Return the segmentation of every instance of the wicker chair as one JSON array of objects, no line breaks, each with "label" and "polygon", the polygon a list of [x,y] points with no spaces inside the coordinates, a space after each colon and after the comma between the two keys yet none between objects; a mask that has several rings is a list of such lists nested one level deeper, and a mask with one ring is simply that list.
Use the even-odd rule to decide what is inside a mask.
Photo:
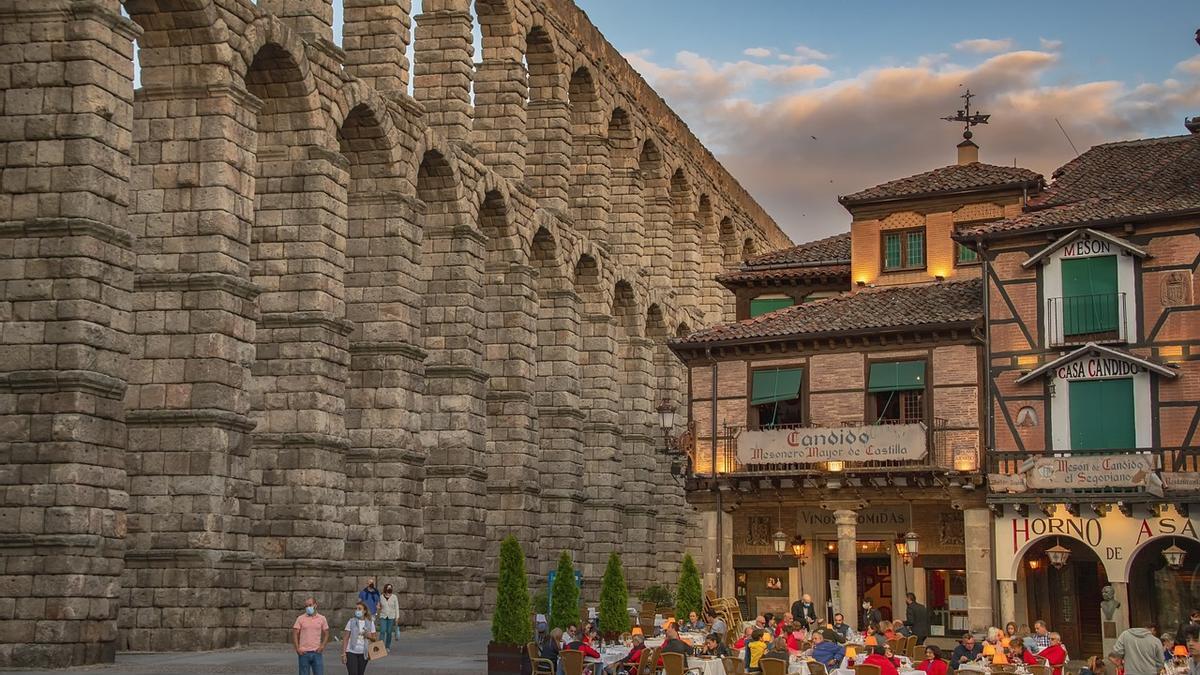
[{"label": "wicker chair", "polygon": [[722,661],[726,675],[744,675],[745,664],[742,658],[735,656],[727,656],[722,657]]},{"label": "wicker chair", "polygon": [[582,651],[571,649],[562,649],[559,654],[559,662],[565,675],[583,675],[584,656]]},{"label": "wicker chair", "polygon": [[541,657],[540,651],[534,641],[527,643],[527,650],[532,666],[533,675],[554,675],[555,671],[555,665],[551,660]]},{"label": "wicker chair", "polygon": [[675,652],[663,652],[661,656],[663,663],[663,669],[666,675],[686,675],[690,673],[698,675],[701,671],[698,669],[687,669],[687,655]]},{"label": "wicker chair", "polygon": [[810,675],[827,675],[827,670],[825,665],[821,663],[813,661],[807,664]]},{"label": "wicker chair", "polygon": [[768,658],[763,658],[759,660],[759,666],[763,675],[787,675],[789,662],[780,659]]},{"label": "wicker chair", "polygon": [[854,669],[855,675],[881,675],[881,671],[880,666],[864,664],[855,664]]},{"label": "wicker chair", "polygon": [[917,643],[918,639],[916,635],[911,635],[906,638],[906,642],[903,648],[903,653],[911,653],[914,649],[918,647]]},{"label": "wicker chair", "polygon": [[1026,667],[1030,675],[1051,675],[1052,669],[1049,665],[1041,664],[1036,665],[1030,665]]}]

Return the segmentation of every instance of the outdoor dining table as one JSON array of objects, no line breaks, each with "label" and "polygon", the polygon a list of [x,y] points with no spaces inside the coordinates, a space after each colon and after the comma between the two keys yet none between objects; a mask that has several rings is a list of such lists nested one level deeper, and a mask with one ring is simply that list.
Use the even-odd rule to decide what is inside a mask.
[{"label": "outdoor dining table", "polygon": [[721,659],[717,658],[693,657],[688,658],[688,668],[698,670],[703,675],[727,675],[724,665]]}]

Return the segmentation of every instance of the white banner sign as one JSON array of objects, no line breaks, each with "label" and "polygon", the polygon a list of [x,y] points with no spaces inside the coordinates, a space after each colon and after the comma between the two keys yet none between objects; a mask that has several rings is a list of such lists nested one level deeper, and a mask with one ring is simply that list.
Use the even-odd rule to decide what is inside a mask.
[{"label": "white banner sign", "polygon": [[1071,381],[1076,380],[1089,380],[1132,376],[1142,371],[1141,367],[1135,363],[1114,357],[1105,357],[1092,356],[1081,358],[1055,368],[1055,374],[1059,379]]},{"label": "white banner sign", "polygon": [[836,428],[807,428],[743,431],[737,438],[737,457],[740,464],[812,464],[830,461],[864,462],[869,461],[911,461],[923,459],[927,453],[926,432],[924,423],[893,425],[877,425]]},{"label": "white banner sign", "polygon": [[1147,479],[1156,469],[1154,457],[1150,455],[1132,454],[1128,455],[1099,455],[1064,457],[1042,457],[1033,461],[1033,467],[1025,474],[1028,487],[1035,489],[1050,489],[1124,487],[1141,487],[1147,485]]}]

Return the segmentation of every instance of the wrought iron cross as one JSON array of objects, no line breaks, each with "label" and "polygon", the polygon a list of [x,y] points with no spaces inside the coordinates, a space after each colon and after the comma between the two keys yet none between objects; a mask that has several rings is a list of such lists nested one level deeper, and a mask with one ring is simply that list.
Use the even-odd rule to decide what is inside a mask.
[{"label": "wrought iron cross", "polygon": [[974,96],[968,88],[961,97],[965,102],[964,109],[958,110],[956,115],[943,117],[941,119],[952,122],[959,122],[964,124],[963,138],[969,140],[973,135],[969,127],[981,124],[987,124],[991,114],[972,113],[970,102]]}]

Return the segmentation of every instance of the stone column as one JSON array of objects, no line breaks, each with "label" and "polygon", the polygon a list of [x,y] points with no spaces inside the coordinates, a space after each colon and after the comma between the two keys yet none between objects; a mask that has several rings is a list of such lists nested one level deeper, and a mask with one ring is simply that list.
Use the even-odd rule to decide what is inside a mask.
[{"label": "stone column", "polygon": [[328,43],[332,44],[333,5],[332,0],[259,0],[258,4],[261,9],[282,19],[304,38],[311,40],[323,40]]},{"label": "stone column", "polygon": [[620,432],[617,396],[617,379],[615,321],[611,315],[602,312],[602,302],[589,302],[582,323],[582,344],[583,349],[581,394],[582,408],[587,415],[583,426],[585,510],[584,520],[589,523],[588,536],[583,543],[585,568],[601,575],[609,555],[613,550],[624,552],[623,540],[620,535],[622,505],[618,498],[620,493],[621,471],[617,452]]},{"label": "stone column", "polygon": [[[999,618],[998,625],[1004,626],[1011,621],[1016,622],[1016,600],[1015,596],[1016,592],[1016,582],[1008,580],[999,580]],[[1017,622],[1019,624],[1025,622]]]},{"label": "stone column", "polygon": [[695,307],[700,304],[700,292],[702,268],[701,247],[701,223],[692,217],[673,223],[674,240],[672,244],[672,278],[682,306]]},{"label": "stone column", "polygon": [[482,366],[483,299],[482,274],[485,237],[446,202],[436,205],[447,212],[430,213],[425,226],[424,266],[432,272],[425,299],[424,343],[429,353],[426,362],[426,389],[423,398],[422,441],[428,452],[423,493],[423,531],[427,560],[426,591],[439,596],[439,602],[431,606],[426,618],[437,621],[460,621],[479,616],[484,593],[483,580],[486,533],[485,486],[488,474],[484,460],[486,441],[486,393],[487,373]]},{"label": "stone column", "polygon": [[577,230],[603,247],[607,247],[609,240],[608,216],[612,208],[610,198],[610,159],[607,138],[598,134],[576,134],[573,140],[573,155],[569,188],[571,211]]},{"label": "stone column", "polygon": [[527,181],[542,207],[566,213],[568,204],[568,180],[571,169],[571,136],[570,111],[563,92],[555,92],[563,98],[557,99],[533,99],[528,103],[526,133],[529,142]]},{"label": "stone column", "polygon": [[993,537],[991,531],[991,512],[986,508],[967,508],[963,510],[966,558],[966,582],[968,602],[968,623],[972,631],[981,632],[991,625],[994,619],[993,592],[994,566],[992,558]]},{"label": "stone column", "polygon": [[640,264],[649,273],[652,286],[660,288],[670,288],[672,283],[671,273],[673,240],[671,211],[672,202],[665,178],[653,177],[647,179],[643,192],[645,209],[644,225],[646,241]]},{"label": "stone column", "polygon": [[429,125],[440,130],[449,141],[465,140],[471,128],[472,106],[471,102],[472,62],[472,36],[473,22],[469,12],[459,7],[435,10],[427,1],[423,7],[424,13],[416,17],[414,57],[414,98],[425,106]]},{"label": "stone column", "polygon": [[614,165],[612,172],[612,206],[609,225],[610,233],[608,239],[617,264],[635,270],[643,265],[643,254],[647,247],[641,172],[637,169]]},{"label": "stone column", "polygon": [[0,68],[5,96],[0,137],[3,172],[0,197],[0,461],[0,653],[0,664],[9,667],[56,668],[114,660],[127,508],[125,396],[126,392],[135,242],[128,225],[132,106],[132,42],[139,28],[119,14],[119,2],[5,2],[0,43],[4,56]]},{"label": "stone column", "polygon": [[[625,507],[623,523],[623,549],[627,552],[624,560],[629,588],[636,593],[654,581],[656,565],[655,555],[658,542],[656,518],[658,514],[657,503],[650,496],[657,491],[655,453],[662,440],[650,412],[653,408],[653,365],[651,360],[653,341],[639,336],[626,336],[620,345],[622,373],[619,403],[621,407],[620,426],[622,431],[620,442],[621,472],[621,500]],[[625,317],[631,321],[637,321],[632,317]]]},{"label": "stone column", "polygon": [[379,92],[407,92],[409,68],[406,52],[409,43],[411,0],[344,0],[343,47],[346,53],[345,69],[347,73],[362,80]]},{"label": "stone column", "polygon": [[472,141],[477,148],[479,160],[502,176],[518,182],[524,177],[527,139],[526,122],[527,75],[525,65],[514,54],[505,59],[489,57],[476,66],[474,87],[475,107]]},{"label": "stone column", "polygon": [[847,623],[856,626],[861,622],[861,615],[857,593],[857,552],[856,543],[857,511],[849,509],[839,509],[834,512],[838,543],[838,558],[840,605],[838,609],[844,616]]}]

